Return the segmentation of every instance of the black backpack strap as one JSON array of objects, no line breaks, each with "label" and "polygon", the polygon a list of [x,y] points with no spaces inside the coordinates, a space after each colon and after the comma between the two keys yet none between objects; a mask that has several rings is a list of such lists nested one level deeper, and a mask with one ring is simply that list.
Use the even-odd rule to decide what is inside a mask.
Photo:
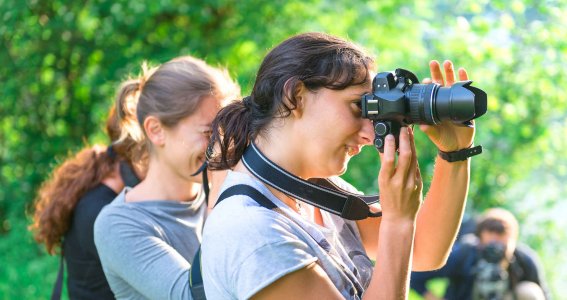
[{"label": "black backpack strap", "polygon": [[276,208],[277,206],[263,194],[253,187],[249,185],[241,184],[235,185],[230,187],[223,191],[216,202],[215,206],[225,199],[237,195],[244,195],[248,196],[255,201],[261,206],[270,210]]},{"label": "black backpack strap", "polygon": [[[263,194],[251,186],[243,184],[238,184],[230,187],[223,191],[215,204],[215,206],[225,199],[237,195],[245,195],[256,201],[261,206],[270,210],[276,208],[277,206]],[[193,299],[196,300],[206,300],[202,276],[201,257],[201,248],[199,247],[194,257],[189,275],[189,285]]]},{"label": "black backpack strap", "polygon": [[191,293],[193,300],[205,300],[206,298],[205,294],[203,281],[202,277],[201,262],[201,248],[199,247],[195,255],[192,263],[190,272],[189,277],[189,285]]},{"label": "black backpack strap", "polygon": [[57,300],[61,299],[62,294],[64,269],[64,259],[63,254],[61,254],[60,259],[60,265],[57,277],[52,293],[51,300]]}]

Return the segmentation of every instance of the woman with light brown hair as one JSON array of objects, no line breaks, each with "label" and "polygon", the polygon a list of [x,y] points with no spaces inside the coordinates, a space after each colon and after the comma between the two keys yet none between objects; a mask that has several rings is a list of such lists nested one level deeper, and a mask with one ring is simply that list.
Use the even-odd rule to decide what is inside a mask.
[{"label": "woman with light brown hair", "polygon": [[[160,66],[149,76],[145,78],[145,84],[140,89],[136,111],[139,125],[135,130],[143,134],[148,148],[148,172],[144,180],[134,188],[125,188],[112,203],[104,208],[97,218],[94,230],[95,243],[103,265],[104,272],[117,299],[185,299],[190,297],[189,284],[189,269],[194,255],[200,245],[204,221],[208,210],[206,201],[208,185],[199,174],[204,171],[206,152],[211,132],[211,123],[216,114],[226,101],[238,98],[239,87],[231,80],[226,71],[207,65],[204,61],[188,56],[184,56],[169,61]],[[218,174],[212,174],[213,188]]]},{"label": "woman with light brown hair", "polygon": [[[71,299],[115,299],[105,277],[94,243],[93,232],[94,221],[103,207],[112,201],[125,186],[135,186],[145,171],[144,161],[146,156],[145,146],[138,137],[130,135],[126,128],[135,124],[135,107],[137,99],[137,87],[141,84],[139,80],[128,80],[120,87],[117,97],[117,105],[111,108],[106,124],[106,130],[112,144],[108,147],[100,145],[88,146],[68,158],[55,168],[49,179],[45,181],[39,190],[34,208],[33,223],[30,227],[37,242],[45,244],[48,253],[52,255],[60,251],[67,265],[67,290]],[[62,286],[63,260],[54,292],[54,297],[59,298]]]}]

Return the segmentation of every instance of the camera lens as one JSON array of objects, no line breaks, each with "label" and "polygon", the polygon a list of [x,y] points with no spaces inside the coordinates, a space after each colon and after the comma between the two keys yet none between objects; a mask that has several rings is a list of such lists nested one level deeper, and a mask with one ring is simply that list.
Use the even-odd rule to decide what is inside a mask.
[{"label": "camera lens", "polygon": [[433,115],[434,109],[433,101],[435,100],[435,96],[438,89],[439,89],[439,85],[433,84],[429,84],[425,85],[421,84],[415,84],[407,91],[406,96],[409,100],[409,104],[411,123],[416,123],[435,124],[439,122]]},{"label": "camera lens", "polygon": [[475,87],[471,86],[472,81],[456,82],[450,87],[442,87],[436,84],[414,84],[404,93],[409,100],[409,111],[410,123],[433,124],[437,124],[443,121],[448,120],[457,123],[463,123],[469,121],[482,115],[486,112],[487,106],[487,97],[485,92]]}]

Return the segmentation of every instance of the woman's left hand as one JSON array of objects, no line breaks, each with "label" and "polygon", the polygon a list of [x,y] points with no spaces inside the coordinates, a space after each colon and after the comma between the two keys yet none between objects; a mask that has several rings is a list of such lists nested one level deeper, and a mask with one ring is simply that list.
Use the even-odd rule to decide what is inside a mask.
[{"label": "woman's left hand", "polygon": [[[473,121],[473,126],[470,127],[457,125],[449,121],[445,121],[438,125],[420,125],[420,129],[427,134],[431,141],[436,145],[438,149],[444,152],[450,152],[462,149],[467,148],[473,144],[475,130]],[[431,79],[428,78],[423,80],[423,84],[436,83],[442,86],[449,87],[455,83],[455,74],[452,62],[448,60],[443,63],[443,67],[445,72],[445,80],[444,80],[439,61],[433,60],[429,63],[431,75]],[[468,80],[468,76],[466,70],[463,68],[459,68],[458,73],[459,80],[462,81]]]}]

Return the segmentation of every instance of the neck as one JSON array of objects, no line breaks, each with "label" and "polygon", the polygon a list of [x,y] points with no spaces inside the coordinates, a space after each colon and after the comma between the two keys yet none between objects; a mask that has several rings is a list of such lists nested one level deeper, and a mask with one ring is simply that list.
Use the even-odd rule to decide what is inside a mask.
[{"label": "neck", "polygon": [[286,129],[282,128],[280,133],[279,131],[274,135],[286,137],[287,138],[273,138],[269,136],[265,138],[259,137],[254,142],[258,149],[269,159],[288,172],[296,176],[305,180],[314,176],[306,166],[303,154],[309,152],[304,149],[299,149],[293,139],[294,135],[287,132],[282,132]]},{"label": "neck", "polygon": [[144,180],[127,194],[127,201],[167,200],[174,201],[190,201],[195,200],[202,187],[201,183],[183,178],[173,172],[163,164],[151,159],[147,174]]}]

